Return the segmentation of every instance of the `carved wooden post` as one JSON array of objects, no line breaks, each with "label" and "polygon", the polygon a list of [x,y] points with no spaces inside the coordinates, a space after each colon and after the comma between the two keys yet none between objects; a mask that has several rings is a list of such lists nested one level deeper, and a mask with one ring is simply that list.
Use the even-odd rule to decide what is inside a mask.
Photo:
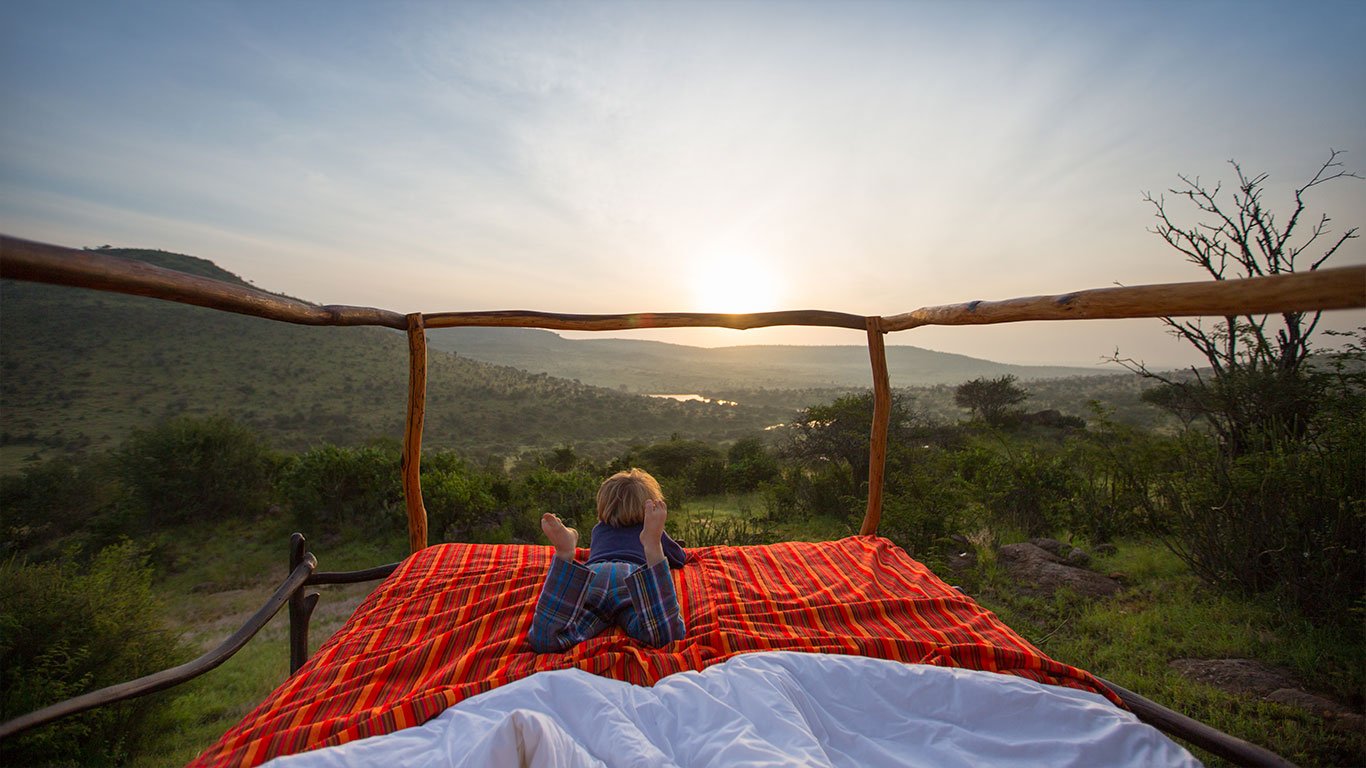
[{"label": "carved wooden post", "polygon": [[421,457],[421,444],[424,420],[427,368],[427,354],[424,316],[420,313],[406,315],[410,358],[408,404],[401,467],[411,551],[416,552],[427,545],[427,516],[422,496],[420,475]]},{"label": "carved wooden post", "polygon": [[891,407],[891,392],[883,337],[885,333],[880,317],[868,317],[867,322],[869,351],[872,367],[874,391],[874,409],[870,439],[870,447],[867,509],[860,531],[860,535],[872,535],[876,533],[880,521],[887,442]]},{"label": "carved wooden post", "polygon": [[[307,660],[309,655],[309,641],[308,636],[309,622],[320,596],[316,591],[306,592],[302,587],[293,591],[288,600],[290,644],[290,674],[297,672]],[[296,532],[291,535],[290,545],[289,568],[291,573],[304,562],[307,552],[305,535]]]}]

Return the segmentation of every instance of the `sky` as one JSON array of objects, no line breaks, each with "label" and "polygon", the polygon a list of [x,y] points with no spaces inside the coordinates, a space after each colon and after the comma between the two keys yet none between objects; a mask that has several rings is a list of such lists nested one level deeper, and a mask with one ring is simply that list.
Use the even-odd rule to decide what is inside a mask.
[{"label": "sky", "polygon": [[[1278,211],[1336,148],[1351,171],[1366,169],[1366,2],[734,2],[486,3],[388,2],[54,2],[0,5],[0,232],[61,245],[159,248],[206,258],[264,288],[321,303],[374,306],[401,312],[518,309],[579,313],[819,309],[890,316],[925,306],[1204,278],[1151,232],[1154,211],[1142,198],[1179,184],[1178,174],[1231,182],[1230,158],[1268,176],[1268,200]],[[1161,366],[1196,359],[1154,319],[915,329],[890,335],[888,344],[909,344],[1006,362],[1096,365],[1115,351]],[[862,331],[788,328],[745,331],[670,329],[629,334],[682,344],[864,344]],[[1333,231],[1366,224],[1366,182],[1348,179],[1313,190],[1310,210],[1329,214]],[[1366,264],[1364,239],[1350,242],[1332,263]],[[1330,314],[1333,327],[1366,326],[1366,312]],[[1194,225],[1197,213],[1172,201],[1173,216]]]}]

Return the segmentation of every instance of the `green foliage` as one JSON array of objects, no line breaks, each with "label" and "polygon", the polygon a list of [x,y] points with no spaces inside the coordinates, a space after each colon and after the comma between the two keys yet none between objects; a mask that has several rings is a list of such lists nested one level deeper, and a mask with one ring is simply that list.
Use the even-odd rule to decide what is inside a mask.
[{"label": "green foliage", "polygon": [[847,468],[834,464],[820,464],[809,468],[789,465],[782,468],[774,482],[761,486],[770,516],[779,519],[819,516],[845,521],[852,519],[855,513],[862,514],[865,501],[856,495],[860,488],[853,483]]},{"label": "green foliage", "polygon": [[762,441],[756,437],[747,437],[739,440],[728,449],[725,468],[725,487],[730,492],[748,492],[757,489],[761,484],[769,481],[776,477],[779,471],[778,463]]},{"label": "green foliage", "polygon": [[151,526],[236,516],[253,517],[264,511],[269,506],[274,458],[257,433],[225,417],[215,416],[201,419],[185,417],[171,420],[151,429],[135,431],[119,452],[118,457],[128,486]]},{"label": "green foliage", "polygon": [[[128,542],[104,549],[84,569],[73,559],[34,565],[11,560],[0,565],[0,712],[0,721],[9,719],[71,697],[172,666],[184,655],[175,638],[160,625],[160,606],[151,592],[152,572],[136,545]],[[0,755],[6,765],[71,765],[120,764],[126,760],[163,701],[160,697],[143,697],[68,718],[2,742]]]},{"label": "green foliage", "polygon": [[584,470],[558,472],[545,468],[538,468],[520,480],[513,491],[514,503],[529,522],[519,532],[522,540],[538,540],[541,536],[538,520],[546,512],[556,515],[569,526],[579,528],[584,535],[580,545],[587,546],[587,531],[596,520],[596,495],[603,478]]},{"label": "green foliage", "polygon": [[888,456],[888,475],[886,480],[879,533],[888,537],[920,560],[933,564],[949,538],[965,528],[973,496],[971,487],[961,478],[955,453],[932,445],[916,446],[894,446]]},{"label": "green foliage", "polygon": [[1081,535],[1093,544],[1107,542],[1119,536],[1146,534],[1150,520],[1146,514],[1151,499],[1156,496],[1161,479],[1174,469],[1179,441],[1153,434],[1111,421],[1108,414],[1096,404],[1094,430],[1077,436],[1069,441],[1064,457],[1072,472],[1071,496],[1067,503],[1062,525],[1070,532]]},{"label": "green foliage", "polygon": [[780,540],[772,521],[766,517],[742,516],[726,516],[702,512],[698,513],[683,513],[675,522],[672,516],[670,521],[675,538],[686,543],[689,548],[722,545],[743,546],[770,543]]},{"label": "green foliage", "polygon": [[23,554],[31,558],[46,559],[59,555],[63,548],[75,545],[94,550],[114,542],[128,527],[125,513],[129,505],[124,502],[125,490],[116,464],[101,457],[83,459],[56,457],[29,467],[21,475],[0,477],[0,528],[5,534],[0,550],[5,555]]},{"label": "green foliage", "polygon": [[991,427],[1002,427],[1019,414],[1018,410],[1011,407],[1029,398],[1029,392],[1016,385],[1017,378],[1013,375],[1008,374],[1003,376],[991,379],[980,377],[963,383],[956,388],[954,397],[956,405],[970,410],[974,417],[980,419]]},{"label": "green foliage", "polygon": [[[853,494],[868,478],[870,441],[874,401],[872,392],[841,397],[828,404],[810,406],[799,415],[787,442],[780,454],[808,467],[840,467],[846,476],[845,484]],[[888,428],[888,444],[912,444],[918,428],[923,427],[923,420],[913,412],[903,396],[894,393],[890,409]]]},{"label": "green foliage", "polygon": [[639,466],[648,471],[658,479],[669,479],[685,478],[694,465],[703,462],[720,460],[720,455],[716,448],[709,444],[698,440],[678,439],[671,440],[650,445],[640,450],[637,455]]},{"label": "green foliage", "polygon": [[400,452],[397,447],[380,445],[352,448],[324,445],[292,458],[285,465],[281,474],[281,493],[299,525],[313,535],[381,531],[406,526],[400,470]]},{"label": "green foliage", "polygon": [[1322,436],[1318,444],[1289,442],[1276,448],[1230,456],[1210,439],[1191,434],[1185,442],[1179,471],[1169,478],[1154,506],[1155,522],[1175,552],[1210,583],[1253,593],[1272,593],[1306,615],[1326,621],[1359,623],[1366,604],[1366,556],[1366,431],[1361,415]]},{"label": "green foliage", "polygon": [[470,467],[453,453],[443,452],[429,457],[424,457],[421,478],[423,499],[428,515],[428,527],[433,539],[448,541],[468,541],[478,532],[496,526],[510,492],[506,481]]},{"label": "green foliage", "polygon": [[1066,509],[1072,495],[1072,475],[1063,457],[1037,446],[1007,446],[1001,452],[978,447],[964,451],[959,457],[964,479],[972,485],[974,496],[987,509],[995,525],[1020,531],[1027,537],[1043,536],[1058,529],[1066,517]]}]

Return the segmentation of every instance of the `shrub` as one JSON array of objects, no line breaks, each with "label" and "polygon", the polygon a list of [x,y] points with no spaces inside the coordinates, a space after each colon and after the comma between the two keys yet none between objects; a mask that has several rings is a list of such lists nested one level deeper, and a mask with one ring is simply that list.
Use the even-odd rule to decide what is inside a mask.
[{"label": "shrub", "polygon": [[5,555],[25,554],[31,557],[45,558],[59,555],[64,548],[78,543],[92,549],[116,542],[123,526],[122,513],[130,506],[124,502],[125,489],[110,462],[104,460],[58,457],[26,469],[21,475],[0,477],[0,531],[4,531],[4,542],[0,547]]},{"label": "shrub", "polygon": [[439,454],[430,461],[424,457],[421,480],[424,503],[427,511],[429,528],[435,539],[450,541],[468,541],[478,532],[498,526],[501,506],[497,497],[498,479],[472,468],[451,454]]},{"label": "shrub", "polygon": [[1065,517],[1066,506],[1071,496],[1071,478],[1065,462],[1059,457],[1049,455],[1035,448],[1015,450],[1005,454],[997,454],[980,448],[962,452],[964,476],[973,486],[975,494],[999,526],[1018,530],[1030,537],[1045,535],[1059,528]]},{"label": "shrub", "polygon": [[400,467],[400,450],[391,446],[372,446],[353,448],[324,445],[297,456],[288,462],[281,474],[282,494],[299,524],[305,531],[336,534],[348,529],[371,532],[403,529],[406,524]]},{"label": "shrub", "polygon": [[1319,445],[1294,441],[1273,450],[1250,452],[1234,457],[1218,449],[1213,439],[1189,436],[1180,472],[1170,477],[1155,508],[1168,545],[1206,581],[1248,593],[1270,593],[1312,618],[1360,625],[1361,617],[1352,610],[1364,608],[1363,587],[1366,582],[1366,465],[1366,431],[1359,416],[1353,425],[1325,437]]},{"label": "shrub", "polygon": [[[10,560],[0,565],[0,714],[0,721],[9,719],[68,698],[172,666],[185,655],[177,640],[158,623],[159,608],[150,589],[152,573],[143,554],[132,544],[127,542],[103,549],[84,570],[73,559],[35,565]],[[99,765],[125,763],[147,723],[162,706],[162,698],[153,695],[103,707],[44,726],[0,743],[0,761],[7,765]]]},{"label": "shrub", "polygon": [[760,439],[753,437],[741,439],[731,446],[727,453],[725,472],[725,485],[727,490],[734,492],[746,492],[755,490],[763,483],[771,480],[777,476],[779,469],[777,462]]},{"label": "shrub", "polygon": [[660,479],[686,479],[690,470],[698,462],[720,462],[720,455],[716,448],[701,441],[693,440],[674,439],[669,441],[654,444],[640,450],[637,456],[641,467]]},{"label": "shrub", "polygon": [[958,476],[953,455],[937,448],[927,446],[919,448],[896,447],[889,457],[879,532],[921,560],[930,560],[936,551],[936,545],[946,543],[949,537],[960,530],[964,523],[964,512],[971,504],[971,496],[967,487]]},{"label": "shrub", "polygon": [[[581,532],[586,534],[595,518],[597,492],[602,479],[581,469],[568,472],[556,472],[546,468],[541,468],[533,471],[523,478],[514,490],[515,503],[534,521],[547,512],[557,515],[569,525],[579,528]],[[523,531],[535,537],[541,536],[538,522],[533,531]],[[586,547],[587,535],[580,541]]]},{"label": "shrub", "polygon": [[1066,458],[1073,476],[1072,492],[1063,517],[1067,529],[1083,536],[1093,544],[1111,541],[1118,536],[1149,534],[1145,512],[1150,500],[1157,494],[1160,480],[1173,469],[1177,449],[1176,440],[1156,436],[1109,420],[1108,415],[1098,412],[1096,429],[1071,441],[1067,447]]},{"label": "shrub", "polygon": [[225,417],[217,416],[203,419],[183,418],[171,420],[151,429],[135,431],[118,452],[118,460],[130,490],[152,526],[231,517],[252,516],[264,511],[269,505],[275,459],[257,433]]}]

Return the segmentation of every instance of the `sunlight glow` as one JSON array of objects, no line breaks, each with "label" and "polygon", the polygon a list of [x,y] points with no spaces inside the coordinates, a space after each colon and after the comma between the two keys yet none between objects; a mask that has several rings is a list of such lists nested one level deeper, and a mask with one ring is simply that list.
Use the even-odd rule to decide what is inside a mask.
[{"label": "sunlight glow", "polygon": [[751,257],[728,255],[699,260],[692,270],[693,294],[692,305],[696,311],[738,314],[743,313],[772,311],[782,309],[782,280],[779,272],[770,265]]}]

